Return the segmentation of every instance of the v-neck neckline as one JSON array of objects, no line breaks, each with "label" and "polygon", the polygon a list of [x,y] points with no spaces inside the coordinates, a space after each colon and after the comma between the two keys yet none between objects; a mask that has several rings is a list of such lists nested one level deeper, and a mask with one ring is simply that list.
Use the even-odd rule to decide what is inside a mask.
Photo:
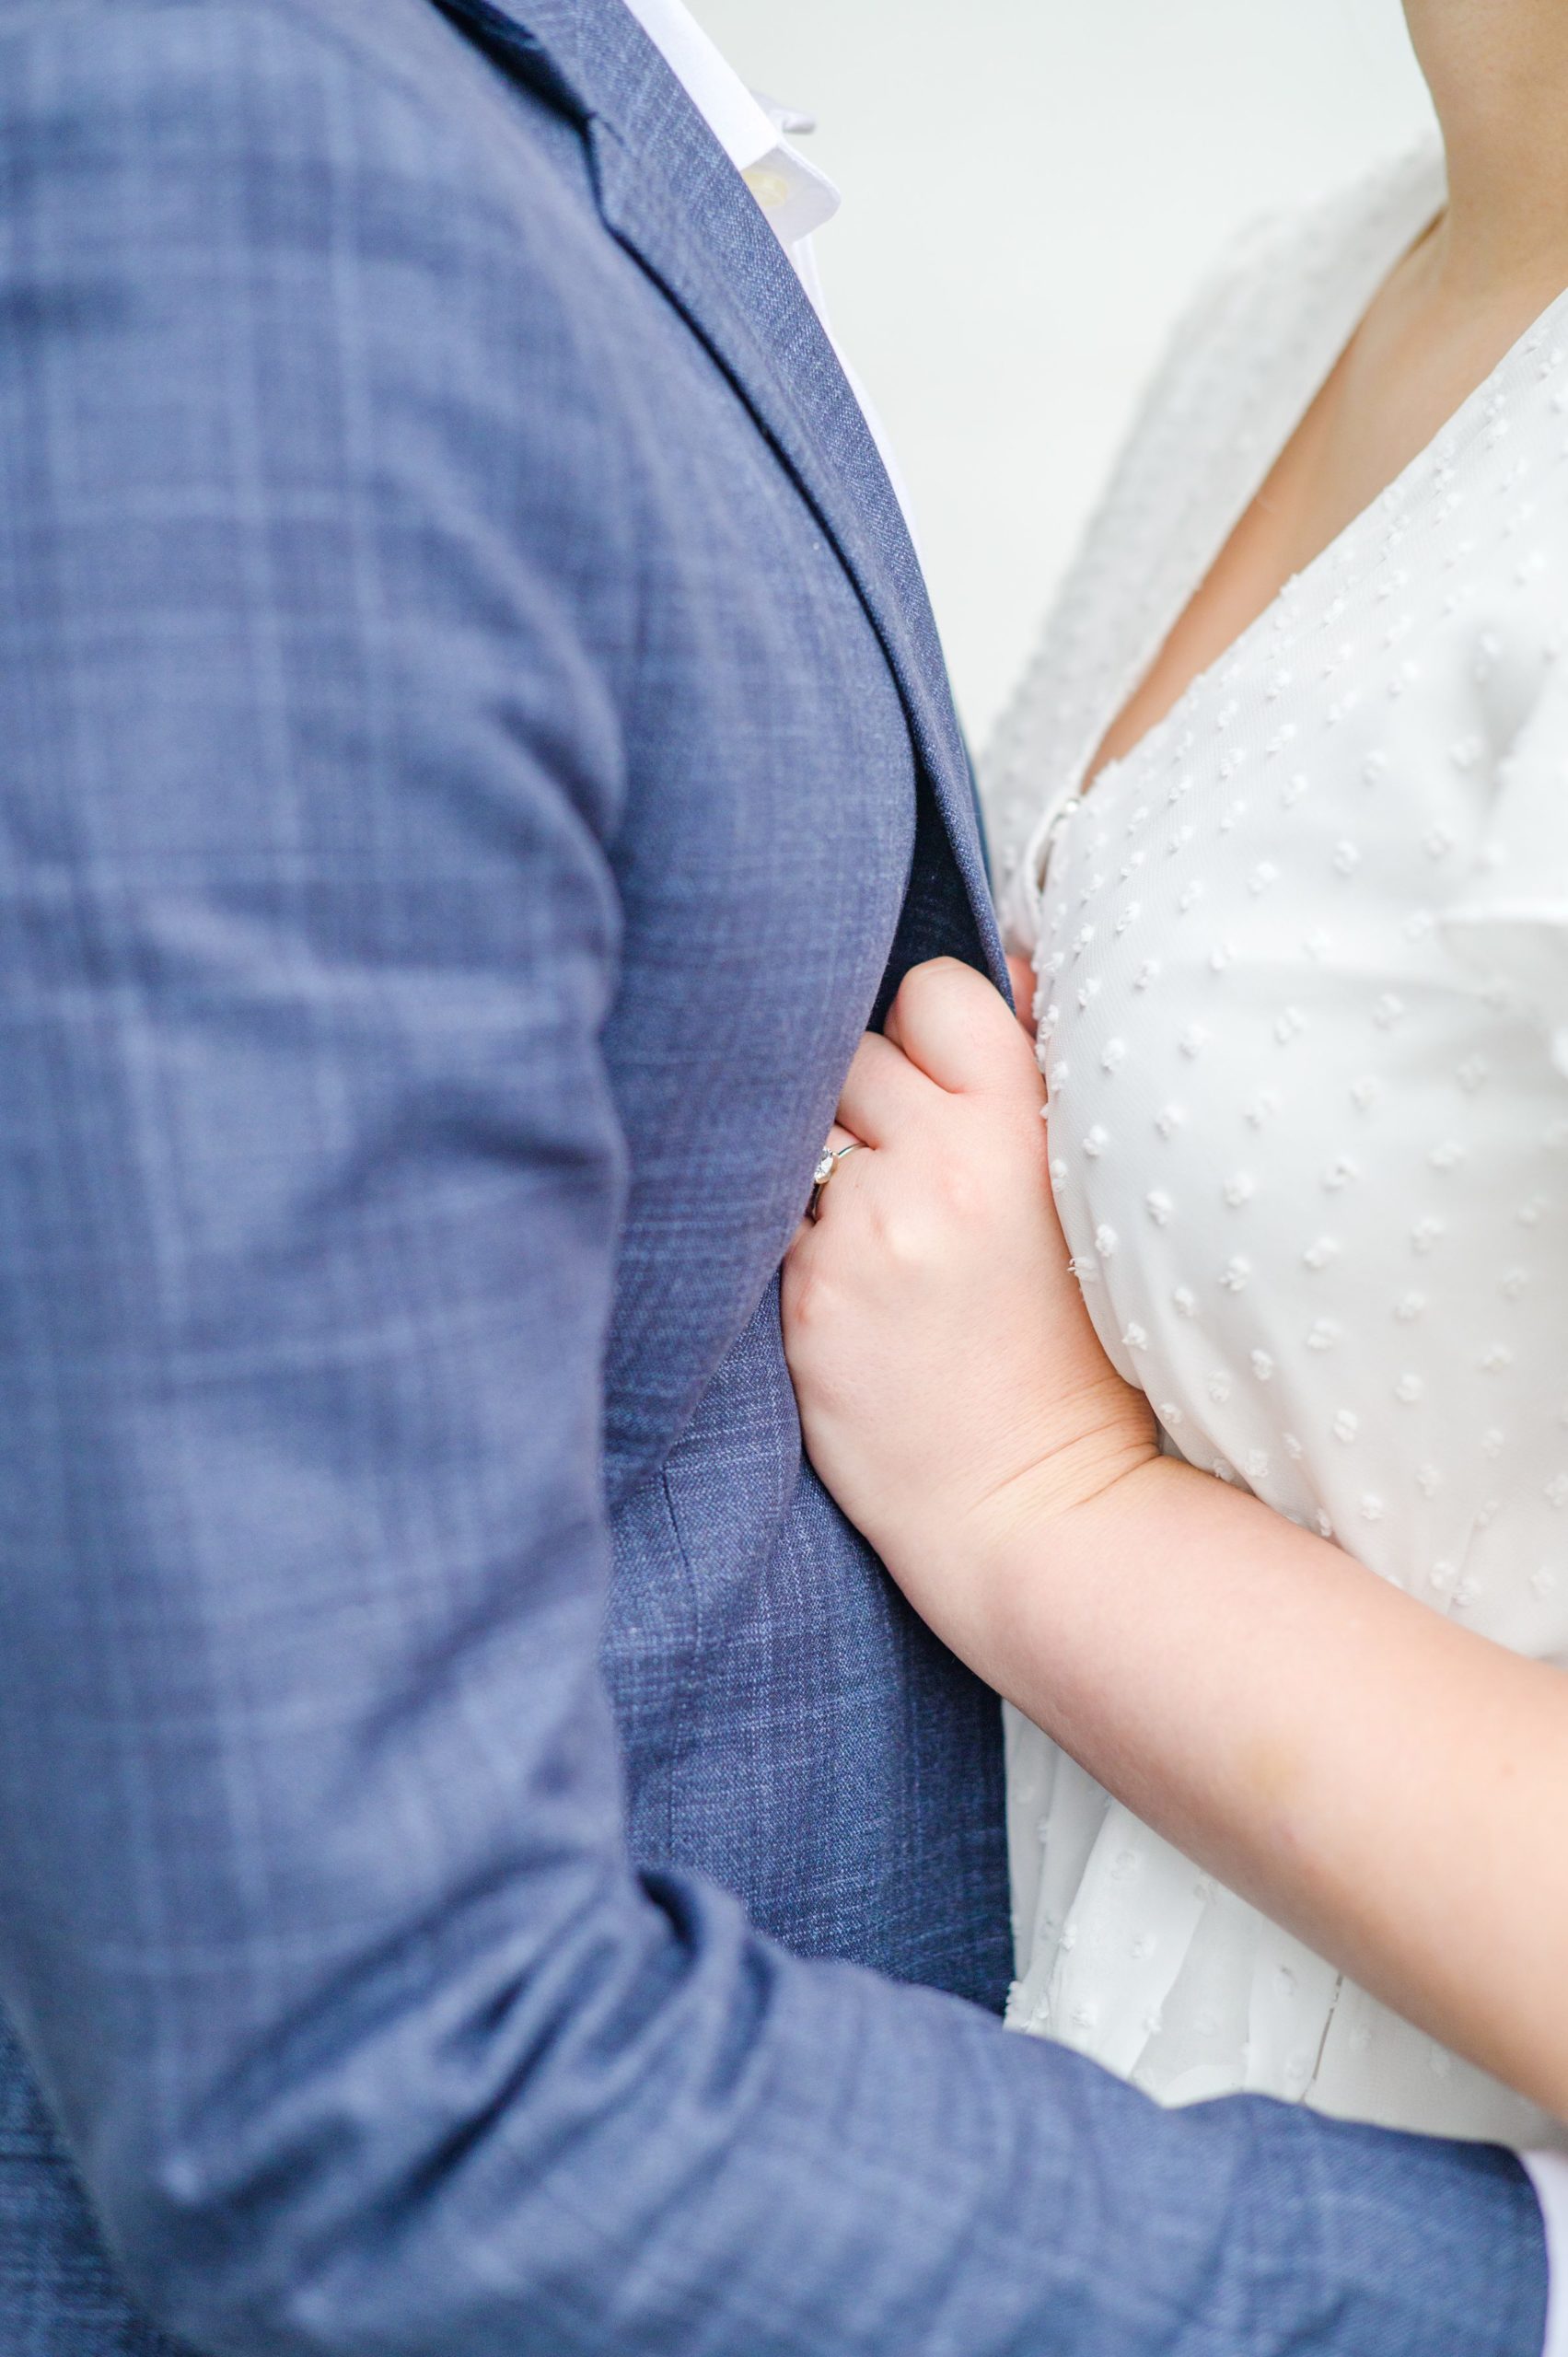
[{"label": "v-neck neckline", "polygon": [[1502,373],[1562,297],[1531,321],[1503,357],[1397,475],[1274,592],[1259,612],[1197,672],[1173,703],[1124,752],[1088,775],[1095,753],[1224,553],[1342,360],[1382,289],[1415,245],[1434,228],[1446,203],[1446,168],[1441,146],[1434,141],[1401,160],[1392,192],[1380,185],[1376,203],[1387,212],[1386,233],[1359,251],[1353,250],[1365,219],[1353,227],[1342,275],[1328,273],[1322,299],[1303,337],[1299,365],[1272,387],[1262,388],[1252,414],[1240,416],[1225,445],[1239,461],[1231,473],[1214,478],[1215,509],[1206,532],[1188,550],[1183,579],[1127,653],[1127,677],[1100,714],[1100,734],[1084,749],[1070,793],[1073,800],[1089,800],[1109,780],[1167,740],[1179,722],[1295,604],[1306,601],[1318,579],[1343,565],[1372,525],[1402,503],[1416,482],[1436,463],[1439,451],[1464,425]]},{"label": "v-neck neckline", "polygon": [[[1519,366],[1548,337],[1552,324],[1568,314],[1568,288],[1563,289],[1535,315],[1495,364],[1390,482],[1279,588],[1259,613],[1195,675],[1175,702],[1121,755],[1105,763],[1089,778],[1086,761],[1074,799],[1091,803],[1105,785],[1146,755],[1156,755],[1181,722],[1188,720],[1236,666],[1243,666],[1259,640],[1271,633],[1283,644],[1287,643],[1293,608],[1311,608],[1314,592],[1325,575],[1347,575],[1363,543],[1376,524],[1387,524],[1458,451],[1474,425],[1518,373]],[[1194,583],[1188,598],[1193,598],[1228,543],[1228,535]],[[1275,465],[1289,443],[1289,435],[1275,455]]]},{"label": "v-neck neckline", "polygon": [[[1210,430],[1203,462],[1194,469],[1190,493],[1147,559],[1161,592],[1137,607],[1130,632],[1097,670],[1096,691],[1077,714],[1073,743],[1027,841],[1021,869],[1032,900],[1038,895],[1051,831],[1063,817],[1165,741],[1200,697],[1323,572],[1332,566],[1436,455],[1539,326],[1536,322],[1390,485],[1345,526],[1191,682],[1174,705],[1116,761],[1104,764],[1086,789],[1089,764],[1118,714],[1124,709],[1307,416],[1391,272],[1440,215],[1446,201],[1446,164],[1440,142],[1432,137],[1353,191],[1335,226],[1334,248],[1313,273],[1305,302],[1286,328],[1288,367],[1265,347]],[[1259,340],[1264,344],[1273,322],[1260,319]]]}]

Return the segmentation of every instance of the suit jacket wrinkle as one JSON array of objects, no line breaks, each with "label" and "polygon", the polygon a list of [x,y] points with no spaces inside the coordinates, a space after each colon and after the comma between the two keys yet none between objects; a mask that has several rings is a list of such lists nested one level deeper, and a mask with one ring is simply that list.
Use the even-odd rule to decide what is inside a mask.
[{"label": "suit jacket wrinkle", "polygon": [[1210,2357],[1538,2357],[1546,2290],[1538,2209],[1511,2157],[1381,2136],[1252,2102],[1167,2116],[1068,2053],[999,2031],[1008,1947],[996,1704],[914,1620],[802,1461],[773,1280],[855,1039],[915,957],[995,958],[962,756],[930,616],[897,503],[817,321],[753,203],[620,0],[102,0],[65,11],[0,0],[0,2347],[10,2356],[392,2357],[1144,2357],[1178,2345]]},{"label": "suit jacket wrinkle", "polygon": [[531,57],[551,58],[588,122],[598,200],[608,226],[633,251],[717,354],[813,506],[856,581],[885,644],[974,911],[979,960],[1005,987],[977,821],[976,799],[922,573],[895,491],[815,312],[763,216],[703,122],[628,10],[574,11],[549,4],[500,7],[483,0],[439,0],[453,20],[480,26],[502,53],[521,41]]}]

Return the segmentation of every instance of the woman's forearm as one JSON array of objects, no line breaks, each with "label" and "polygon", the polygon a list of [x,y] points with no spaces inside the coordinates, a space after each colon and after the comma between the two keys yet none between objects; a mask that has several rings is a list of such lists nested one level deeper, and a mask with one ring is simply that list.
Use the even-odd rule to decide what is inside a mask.
[{"label": "woman's forearm", "polygon": [[896,1566],[915,1598],[978,1671],[1051,1733],[1138,1816],[1394,2006],[1556,2114],[1568,2117],[1568,1678],[1462,1631],[1254,1501],[1181,1464],[1159,1459],[1059,1515],[1006,1500],[974,1563]]},{"label": "woman's forearm", "polygon": [[784,1330],[815,1469],[937,1632],[1146,1821],[1433,2034],[1568,2119],[1568,1674],[1527,1662],[1458,1628],[1237,1491],[1159,1456],[1147,1399],[1116,1376],[1098,1341],[1051,1202],[1040,1079],[1017,1024],[985,981],[950,960],[918,969],[904,981],[885,1033],[863,1042],[840,1102],[846,1137],[868,1149],[842,1163],[820,1222],[802,1228],[786,1267]]}]

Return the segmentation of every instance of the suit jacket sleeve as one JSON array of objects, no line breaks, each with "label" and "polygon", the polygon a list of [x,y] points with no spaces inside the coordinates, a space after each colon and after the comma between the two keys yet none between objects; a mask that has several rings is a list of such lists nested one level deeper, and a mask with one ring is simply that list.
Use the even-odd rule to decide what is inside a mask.
[{"label": "suit jacket sleeve", "polygon": [[608,1563],[599,1465],[600,1378],[624,1161],[598,1040],[616,980],[615,825],[626,783],[616,657],[573,584],[635,579],[634,509],[552,252],[476,188],[458,141],[340,39],[328,6],[9,1],[0,11],[0,1986],[129,2282],[160,2324],[213,2357],[738,2357],[1192,2350],[1534,2357],[1543,2296],[1539,2221],[1515,2165],[1240,2106],[1179,2117],[953,2003],[778,1953],[701,1884],[639,1879],[624,1852],[615,1739],[596,1662]]}]

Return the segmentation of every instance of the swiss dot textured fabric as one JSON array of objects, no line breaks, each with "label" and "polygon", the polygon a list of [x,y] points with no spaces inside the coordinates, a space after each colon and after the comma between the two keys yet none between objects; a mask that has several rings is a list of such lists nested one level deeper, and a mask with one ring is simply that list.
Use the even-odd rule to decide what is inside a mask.
[{"label": "swiss dot textured fabric", "polygon": [[[1299,577],[1129,755],[1080,793],[1092,753],[1238,519],[1387,273],[1443,204],[1442,159],[1431,150],[1249,241],[1179,332],[992,762],[991,799],[1015,943],[1035,953],[1056,1192],[1086,1297],[1108,1353],[1156,1407],[1168,1448],[1326,1537],[1433,1608],[1519,1652],[1568,1666],[1568,296],[1552,307],[1394,485]],[[1561,2129],[1370,1998],[1161,1840],[1016,1716],[1008,1729],[1018,2027],[1069,2043],[1173,2106],[1244,2088],[1380,2123],[1532,2146],[1563,2141]]]}]

